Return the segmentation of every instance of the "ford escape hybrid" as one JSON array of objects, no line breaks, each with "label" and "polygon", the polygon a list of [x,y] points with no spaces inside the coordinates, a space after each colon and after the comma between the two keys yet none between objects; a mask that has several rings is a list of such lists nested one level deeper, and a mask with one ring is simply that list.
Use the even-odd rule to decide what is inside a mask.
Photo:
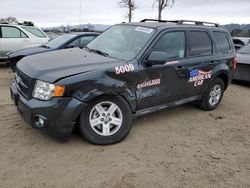
[{"label": "ford escape hybrid", "polygon": [[110,144],[118,142],[125,138],[131,128],[132,120],[136,117],[189,102],[196,101],[203,110],[214,110],[220,102],[226,89],[231,81],[236,65],[235,53],[232,40],[228,32],[217,24],[193,21],[162,21],[145,19],[138,23],[126,23],[115,25],[96,38],[83,49],[68,49],[25,57],[18,63],[15,78],[10,88],[13,101],[24,120],[35,128],[46,131],[58,139],[68,139],[75,125],[79,125],[81,133],[86,140],[95,144]]}]

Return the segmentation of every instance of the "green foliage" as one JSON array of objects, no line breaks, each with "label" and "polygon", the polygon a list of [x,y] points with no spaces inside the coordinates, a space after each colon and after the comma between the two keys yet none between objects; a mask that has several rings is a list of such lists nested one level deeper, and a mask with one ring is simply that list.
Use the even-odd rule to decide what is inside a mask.
[{"label": "green foliage", "polygon": [[236,37],[250,37],[250,30],[246,31],[245,31],[241,29],[234,29],[233,31],[232,29],[231,36]]}]

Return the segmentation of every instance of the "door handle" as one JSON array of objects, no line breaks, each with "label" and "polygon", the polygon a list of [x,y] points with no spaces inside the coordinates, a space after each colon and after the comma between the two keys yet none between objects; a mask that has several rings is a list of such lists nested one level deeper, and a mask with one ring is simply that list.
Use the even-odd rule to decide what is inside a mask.
[{"label": "door handle", "polygon": [[179,66],[176,67],[176,71],[179,76],[182,77],[186,77],[186,71],[184,70],[186,70],[184,66],[179,65]]},{"label": "door handle", "polygon": [[210,61],[209,64],[212,65],[216,63],[215,61]]},{"label": "door handle", "polygon": [[176,67],[176,70],[180,70],[178,71],[183,70],[186,69],[182,66],[180,65]]}]

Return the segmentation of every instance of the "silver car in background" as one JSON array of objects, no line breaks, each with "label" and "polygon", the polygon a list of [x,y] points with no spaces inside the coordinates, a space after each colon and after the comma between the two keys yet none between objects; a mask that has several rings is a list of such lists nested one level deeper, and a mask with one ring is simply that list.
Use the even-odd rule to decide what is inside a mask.
[{"label": "silver car in background", "polygon": [[250,83],[250,44],[247,44],[247,45],[241,48],[237,53],[237,59],[238,61],[236,70],[234,76],[234,80],[236,80],[248,82]]},{"label": "silver car in background", "polygon": [[7,53],[13,51],[19,50],[24,48],[33,47],[39,46],[48,42],[49,41],[49,37],[40,29],[36,27],[19,25],[1,24],[0,25],[0,62],[6,60],[7,58]]}]

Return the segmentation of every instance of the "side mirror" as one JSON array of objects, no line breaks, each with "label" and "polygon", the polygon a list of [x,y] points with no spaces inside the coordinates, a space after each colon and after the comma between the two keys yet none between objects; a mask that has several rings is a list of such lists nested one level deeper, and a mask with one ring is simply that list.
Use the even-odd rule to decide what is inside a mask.
[{"label": "side mirror", "polygon": [[85,48],[86,44],[80,44],[79,48]]},{"label": "side mirror", "polygon": [[164,64],[167,58],[167,53],[158,51],[152,51],[149,56],[145,63],[148,65]]}]

